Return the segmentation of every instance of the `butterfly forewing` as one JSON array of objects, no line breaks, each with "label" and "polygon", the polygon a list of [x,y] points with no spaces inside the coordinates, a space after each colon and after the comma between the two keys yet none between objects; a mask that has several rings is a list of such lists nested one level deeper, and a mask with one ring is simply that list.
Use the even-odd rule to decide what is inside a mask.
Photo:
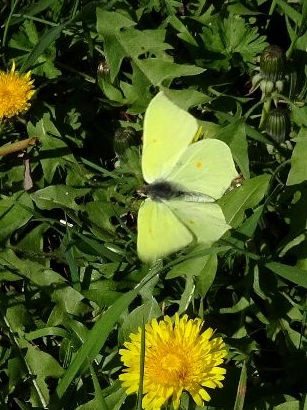
[{"label": "butterfly forewing", "polygon": [[221,197],[230,185],[232,180],[238,175],[232,157],[230,149],[224,142],[214,139],[206,139],[193,144],[188,147],[182,155],[167,179],[182,186],[188,191],[200,192],[216,199]]},{"label": "butterfly forewing", "polygon": [[177,106],[168,99],[163,92],[160,92],[150,103],[146,111],[144,121],[142,165],[143,176],[146,182],[150,183],[158,179],[166,179],[169,174],[181,156],[193,139],[198,129],[198,125],[196,119],[191,115]]}]

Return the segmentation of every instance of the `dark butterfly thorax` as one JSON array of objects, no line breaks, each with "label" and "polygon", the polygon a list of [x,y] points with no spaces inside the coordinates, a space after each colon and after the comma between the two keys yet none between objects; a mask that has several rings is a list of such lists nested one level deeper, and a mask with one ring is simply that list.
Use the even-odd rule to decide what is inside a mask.
[{"label": "dark butterfly thorax", "polygon": [[144,187],[142,191],[148,197],[155,201],[159,201],[184,198],[187,193],[178,186],[178,185],[168,181],[162,180],[157,180],[152,183]]},{"label": "dark butterfly thorax", "polygon": [[189,191],[185,189],[176,183],[164,180],[160,179],[162,180],[157,180],[150,184],[149,184],[142,188],[141,193],[142,194],[157,202],[173,200],[183,200],[189,202],[214,202],[215,199],[205,194],[199,192]]}]

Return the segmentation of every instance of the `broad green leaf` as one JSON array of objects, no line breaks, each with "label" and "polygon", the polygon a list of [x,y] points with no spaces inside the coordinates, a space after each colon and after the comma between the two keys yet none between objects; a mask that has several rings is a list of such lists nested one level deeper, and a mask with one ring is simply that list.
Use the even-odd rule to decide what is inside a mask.
[{"label": "broad green leaf", "polygon": [[64,371],[57,361],[50,355],[41,350],[34,346],[29,343],[27,346],[27,352],[24,359],[27,365],[29,372],[29,376],[34,379],[34,381],[36,388],[32,390],[30,401],[34,407],[44,404],[45,406],[49,401],[49,389],[47,383],[47,379],[51,377],[54,378],[59,378],[63,375]]},{"label": "broad green leaf", "polygon": [[52,185],[37,191],[31,195],[33,200],[39,208],[44,209],[62,208],[67,208],[67,210],[72,210],[76,211],[80,210],[80,205],[75,200],[81,198],[89,192],[89,188],[74,188],[69,186],[63,185]]},{"label": "broad green leaf", "polygon": [[[307,127],[307,105],[305,105],[301,107],[299,107],[294,104],[293,104],[291,108],[291,120],[295,122],[297,126],[301,127]],[[303,135],[307,135],[306,134],[305,128],[302,129],[301,131],[300,129],[299,136],[302,131]]]},{"label": "broad green leaf", "polygon": [[115,410],[119,410],[123,408],[122,406],[126,398],[126,393],[125,389],[121,386],[120,382],[118,380],[110,387],[114,388],[112,390],[105,399],[108,406],[108,410],[110,409]]},{"label": "broad green leaf", "polygon": [[8,303],[7,305],[3,299],[1,305],[4,320],[14,338],[14,344],[16,349],[24,353],[19,355],[19,361],[12,361],[10,367],[11,377],[10,382],[14,381],[18,382],[18,375],[15,373],[20,365],[20,374],[25,376],[29,379],[31,386],[31,394],[29,400],[34,407],[45,407],[49,401],[49,390],[47,384],[47,378],[58,378],[62,376],[63,370],[57,361],[49,354],[41,350],[37,347],[29,343],[24,337],[22,329],[29,327],[33,327],[33,320],[29,312],[27,311],[25,303],[19,297],[19,303],[16,299],[14,304]]},{"label": "broad green leaf", "polygon": [[[43,248],[43,236],[46,231],[50,228],[50,225],[46,223],[42,223],[37,226],[33,227],[33,229],[28,231],[26,235],[19,241],[18,245],[18,249],[21,249],[29,254],[33,254],[37,257],[42,256]],[[44,254],[43,257],[45,258]]]},{"label": "broad green leaf", "polygon": [[[34,260],[27,259],[19,257],[14,253],[12,249],[7,248],[7,249],[1,251],[0,256],[0,266],[6,268],[10,271],[14,272],[22,279],[33,286],[37,286],[41,289],[48,289],[51,285],[55,285],[55,289],[57,286],[61,289],[69,285],[65,285],[65,280],[62,276],[51,269],[40,263]],[[2,275],[0,275],[0,279],[2,279]]]},{"label": "broad green leaf", "polygon": [[185,312],[193,299],[194,296],[195,286],[193,278],[191,276],[187,276],[185,280],[185,287],[183,291],[180,296],[178,313],[181,314]]},{"label": "broad green leaf", "polygon": [[[212,98],[203,93],[192,89],[176,90],[164,89],[165,94],[177,105],[185,110],[187,110],[198,105],[207,103],[212,100]],[[202,130],[204,133],[208,130],[206,128]]]},{"label": "broad green leaf", "polygon": [[21,358],[19,357],[14,357],[10,359],[9,358],[7,365],[7,374],[9,378],[9,386],[8,386],[11,392],[17,387],[23,378],[27,377],[26,370],[23,362]]},{"label": "broad green leaf", "polygon": [[4,243],[15,231],[25,225],[33,216],[34,211],[33,208],[33,204],[29,195],[25,192],[17,192],[9,197],[2,197],[0,201],[0,223],[1,227],[0,232],[0,243]]},{"label": "broad green leaf", "polygon": [[261,53],[266,46],[265,37],[259,35],[257,27],[252,27],[246,24],[244,19],[237,15],[232,15],[223,20],[217,17],[213,19],[208,26],[204,28],[203,35],[202,34],[205,48],[216,53],[220,53],[221,57],[210,63],[211,67],[228,69],[233,56],[237,53],[241,55],[242,61],[246,62],[253,62],[253,59],[256,55]]},{"label": "broad green leaf", "polygon": [[105,56],[110,69],[110,78],[112,84],[118,73],[123,58],[130,56],[136,61],[140,55],[147,53],[158,55],[165,50],[172,48],[171,46],[164,43],[165,34],[165,30],[161,29],[155,30],[148,30],[142,31],[132,28],[136,23],[120,14],[116,12],[107,11],[99,8],[97,10],[97,30],[104,40]]},{"label": "broad green leaf", "polygon": [[170,61],[166,61],[161,59],[155,58],[147,58],[149,59],[139,61],[138,65],[141,70],[147,77],[153,85],[157,86],[163,83],[166,80],[170,80],[177,77],[191,76],[199,74],[205,71],[205,70],[199,67],[192,65],[177,64]]},{"label": "broad green leaf", "polygon": [[238,227],[244,218],[244,214],[245,210],[255,207],[263,198],[267,190],[270,179],[270,175],[264,174],[257,177],[251,178],[253,179],[243,181],[241,186],[232,190],[221,198],[218,202],[222,208],[227,222],[234,228]]},{"label": "broad green leaf", "polygon": [[245,310],[246,309],[251,307],[251,304],[249,300],[244,297],[242,297],[238,302],[231,307],[227,308],[221,308],[220,311],[221,314],[233,314],[241,312]]},{"label": "broad green leaf", "polygon": [[150,322],[154,318],[161,316],[162,312],[156,300],[152,296],[152,298],[142,305],[136,308],[127,315],[121,327],[120,336],[120,343],[130,340],[129,335],[132,333],[137,333],[138,328],[142,328],[145,324]]},{"label": "broad green leaf", "polygon": [[278,262],[273,262],[273,261],[265,264],[266,267],[281,277],[294,283],[305,288],[307,288],[307,271],[291,266],[286,265]]},{"label": "broad green leaf", "polygon": [[[146,30],[141,31],[131,27],[136,24],[119,13],[97,9],[97,28],[98,32],[104,41],[105,55],[110,71],[110,81],[113,83],[118,74],[122,62],[124,58],[129,58],[131,61],[132,72],[137,71],[145,79],[139,80],[144,84],[148,83],[157,86],[161,85],[164,80],[166,87],[176,77],[195,75],[204,71],[203,69],[193,65],[175,64],[171,56],[164,51],[172,49],[171,45],[165,43],[166,29]],[[126,102],[132,103],[142,97],[140,88],[132,90],[128,83],[122,83],[123,90],[128,99]],[[124,101],[120,95],[116,96],[115,90],[110,89],[105,91],[113,98],[120,98],[119,102]],[[132,76],[134,85],[138,77],[133,73]],[[135,112],[135,107],[131,109]]]},{"label": "broad green leaf", "polygon": [[36,136],[41,144],[40,149],[40,160],[44,173],[44,178],[48,183],[52,182],[56,170],[60,167],[64,168],[72,164],[74,164],[79,167],[80,173],[82,176],[83,172],[72,154],[70,149],[62,139],[61,133],[59,132],[54,123],[49,112],[44,114],[42,119],[41,119],[35,124],[29,122],[27,127],[29,136]]},{"label": "broad green leaf", "polygon": [[198,47],[198,46],[197,42],[193,36],[188,30],[186,26],[179,18],[174,15],[173,15],[168,19],[169,23],[174,29],[178,31],[178,32],[177,36],[187,44],[193,47]]},{"label": "broad green leaf", "polygon": [[195,283],[195,297],[199,297],[204,298],[211,287],[214,281],[216,275],[217,269],[217,259],[216,255],[208,255],[202,270],[197,274],[196,274],[194,279]]},{"label": "broad green leaf", "polygon": [[249,160],[248,155],[246,134],[245,127],[245,123],[242,119],[238,119],[229,124],[222,128],[218,131],[216,137],[227,143],[231,149],[234,159],[243,174],[244,178],[248,179],[250,175],[249,166]]},{"label": "broad green leaf", "polygon": [[299,36],[303,36],[301,35],[305,34],[307,27],[307,5],[306,1],[303,1],[302,10],[302,18],[301,23],[299,29]]},{"label": "broad green leaf", "polygon": [[[169,270],[166,279],[172,279],[178,277],[182,277],[186,276],[194,279],[196,287],[196,294],[203,298],[206,294],[212,284],[214,280],[217,268],[217,256],[214,254],[210,255],[194,256],[192,252],[187,260],[186,258],[183,262],[177,264]],[[194,252],[197,253],[197,247]]]},{"label": "broad green leaf", "polygon": [[55,288],[51,296],[51,299],[55,304],[54,308],[50,314],[48,321],[48,326],[55,326],[59,325],[63,322],[64,318],[67,313],[74,315],[85,315],[90,309],[84,302],[84,298],[82,294],[70,286],[63,286],[61,287]]},{"label": "broad green leaf", "polygon": [[121,294],[117,291],[117,287],[113,280],[96,280],[90,284],[89,289],[82,290],[82,295],[88,299],[88,300],[93,301],[102,308],[107,307],[112,305]]},{"label": "broad green leaf", "polygon": [[301,128],[298,136],[297,141],[292,154],[291,161],[291,168],[287,180],[287,185],[289,186],[297,184],[307,180],[307,163],[306,159],[307,151],[307,128]]},{"label": "broad green leaf", "polygon": [[284,403],[280,404],[276,406],[274,406],[273,410],[305,410],[305,408],[302,408],[301,405],[300,401],[294,400],[296,401],[288,401]]}]

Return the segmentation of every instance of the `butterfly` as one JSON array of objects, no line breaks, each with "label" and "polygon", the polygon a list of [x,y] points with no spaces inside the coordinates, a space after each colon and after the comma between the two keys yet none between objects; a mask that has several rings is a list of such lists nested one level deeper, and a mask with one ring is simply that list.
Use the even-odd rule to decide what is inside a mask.
[{"label": "butterfly", "polygon": [[209,247],[221,237],[230,227],[226,222],[221,207],[213,202],[223,195],[238,174],[236,170],[230,149],[224,142],[216,139],[205,139],[192,143],[199,128],[197,121],[192,115],[175,105],[163,92],[159,92],[150,102],[144,116],[143,144],[141,164],[143,176],[146,183],[142,191],[147,197],[141,205],[138,214],[138,222],[137,251],[140,259],[145,262],[151,263],[185,247],[194,241]]}]

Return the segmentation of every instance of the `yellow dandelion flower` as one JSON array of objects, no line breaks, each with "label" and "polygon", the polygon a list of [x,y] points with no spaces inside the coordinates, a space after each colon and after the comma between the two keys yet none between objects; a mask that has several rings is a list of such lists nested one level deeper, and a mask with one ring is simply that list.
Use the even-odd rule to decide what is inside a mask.
[{"label": "yellow dandelion flower", "polygon": [[20,74],[17,72],[15,72],[15,63],[13,62],[11,70],[8,72],[0,71],[0,120],[6,117],[8,118],[23,112],[27,110],[30,106],[29,101],[34,93],[33,79],[32,81],[30,77],[31,76],[31,72],[24,74]]},{"label": "yellow dandelion flower", "polygon": [[[171,397],[174,410],[179,408],[181,396],[183,391],[189,392],[197,405],[201,406],[210,399],[207,388],[223,387],[221,382],[225,376],[226,370],[221,365],[227,353],[224,342],[220,337],[212,338],[214,331],[210,327],[202,333],[203,321],[198,318],[192,320],[186,315],[180,318],[176,313],[174,324],[167,315],[160,323],[155,319],[145,326],[145,351],[142,407],[146,410],[159,410]],[[121,359],[126,367],[119,377],[127,394],[138,393],[140,378],[140,369],[141,341],[142,329],[138,328],[138,332],[130,335],[130,342],[124,343],[125,348],[120,350]]]}]

